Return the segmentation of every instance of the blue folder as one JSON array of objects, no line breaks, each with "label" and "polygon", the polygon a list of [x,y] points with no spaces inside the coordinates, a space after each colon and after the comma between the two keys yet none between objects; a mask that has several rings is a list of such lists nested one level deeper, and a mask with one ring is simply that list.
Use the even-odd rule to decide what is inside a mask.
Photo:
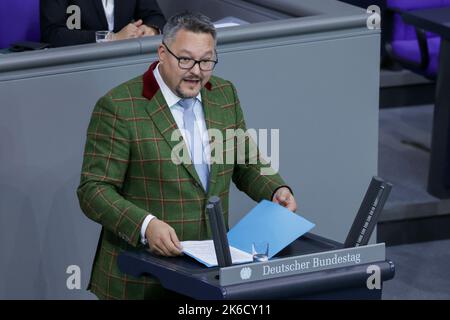
[{"label": "blue folder", "polygon": [[252,253],[252,243],[261,242],[265,242],[269,243],[269,250],[268,257],[269,259],[275,255],[298,238],[313,228],[316,225],[297,214],[273,202],[263,200],[238,222],[228,233],[228,237],[229,245],[246,252]]}]

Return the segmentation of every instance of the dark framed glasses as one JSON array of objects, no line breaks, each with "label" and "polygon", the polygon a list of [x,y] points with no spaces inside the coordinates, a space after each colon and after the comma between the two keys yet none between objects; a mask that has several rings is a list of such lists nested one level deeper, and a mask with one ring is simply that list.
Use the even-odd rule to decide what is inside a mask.
[{"label": "dark framed glasses", "polygon": [[[172,56],[178,60],[178,65],[181,69],[188,70],[192,69],[196,64],[199,64],[200,69],[203,71],[212,71],[215,67],[218,62],[218,58],[217,60],[196,60],[189,57],[180,57],[176,55],[169,49],[167,45],[163,42],[164,47],[165,47]],[[217,53],[216,51],[216,55],[217,57]]]}]

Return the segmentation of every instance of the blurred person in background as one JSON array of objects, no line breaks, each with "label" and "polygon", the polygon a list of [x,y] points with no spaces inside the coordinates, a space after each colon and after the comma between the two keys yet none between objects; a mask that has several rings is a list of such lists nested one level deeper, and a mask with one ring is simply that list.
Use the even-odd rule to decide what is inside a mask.
[{"label": "blurred person in background", "polygon": [[[108,40],[121,40],[161,34],[161,31],[166,21],[156,1],[157,0],[40,0],[41,41],[50,44],[55,47],[92,43],[96,43],[96,31],[109,31]],[[66,23],[73,13],[67,13],[67,9],[74,4],[80,8],[80,14],[81,28],[70,30]]]}]

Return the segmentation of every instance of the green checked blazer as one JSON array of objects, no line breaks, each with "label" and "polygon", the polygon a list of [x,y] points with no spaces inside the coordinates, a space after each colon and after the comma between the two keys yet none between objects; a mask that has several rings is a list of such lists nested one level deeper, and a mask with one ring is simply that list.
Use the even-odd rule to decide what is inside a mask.
[{"label": "green checked blazer", "polygon": [[[208,193],[204,191],[193,164],[175,164],[171,159],[172,149],[181,141],[171,141],[171,137],[177,125],[153,75],[156,61],[145,74],[122,84],[113,89],[99,100],[95,106],[88,128],[80,184],[77,190],[80,207],[87,217],[102,225],[102,230],[94,261],[88,289],[102,299],[149,299],[171,297],[169,292],[163,289],[157,280],[150,276],[132,277],[121,272],[117,265],[117,257],[124,250],[143,247],[140,240],[140,230],[144,219],[150,213],[174,228],[180,240],[204,240],[210,237],[209,223],[205,210],[207,199],[214,194],[221,198],[226,223],[228,223],[229,191],[231,180],[242,191],[258,202],[264,199],[271,200],[274,191],[285,184],[279,175],[260,175],[260,169],[265,166],[259,161],[255,164],[211,164]],[[234,86],[228,81],[213,76],[201,91],[202,101],[207,129],[219,129],[225,133],[226,129],[246,129],[243,115]]]}]

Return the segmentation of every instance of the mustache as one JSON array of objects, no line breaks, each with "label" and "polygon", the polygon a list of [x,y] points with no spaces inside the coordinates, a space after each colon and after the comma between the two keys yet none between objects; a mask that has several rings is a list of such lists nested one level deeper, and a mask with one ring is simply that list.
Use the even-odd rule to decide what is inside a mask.
[{"label": "mustache", "polygon": [[189,80],[193,81],[197,80],[202,81],[202,78],[200,77],[183,77],[183,80]]}]

